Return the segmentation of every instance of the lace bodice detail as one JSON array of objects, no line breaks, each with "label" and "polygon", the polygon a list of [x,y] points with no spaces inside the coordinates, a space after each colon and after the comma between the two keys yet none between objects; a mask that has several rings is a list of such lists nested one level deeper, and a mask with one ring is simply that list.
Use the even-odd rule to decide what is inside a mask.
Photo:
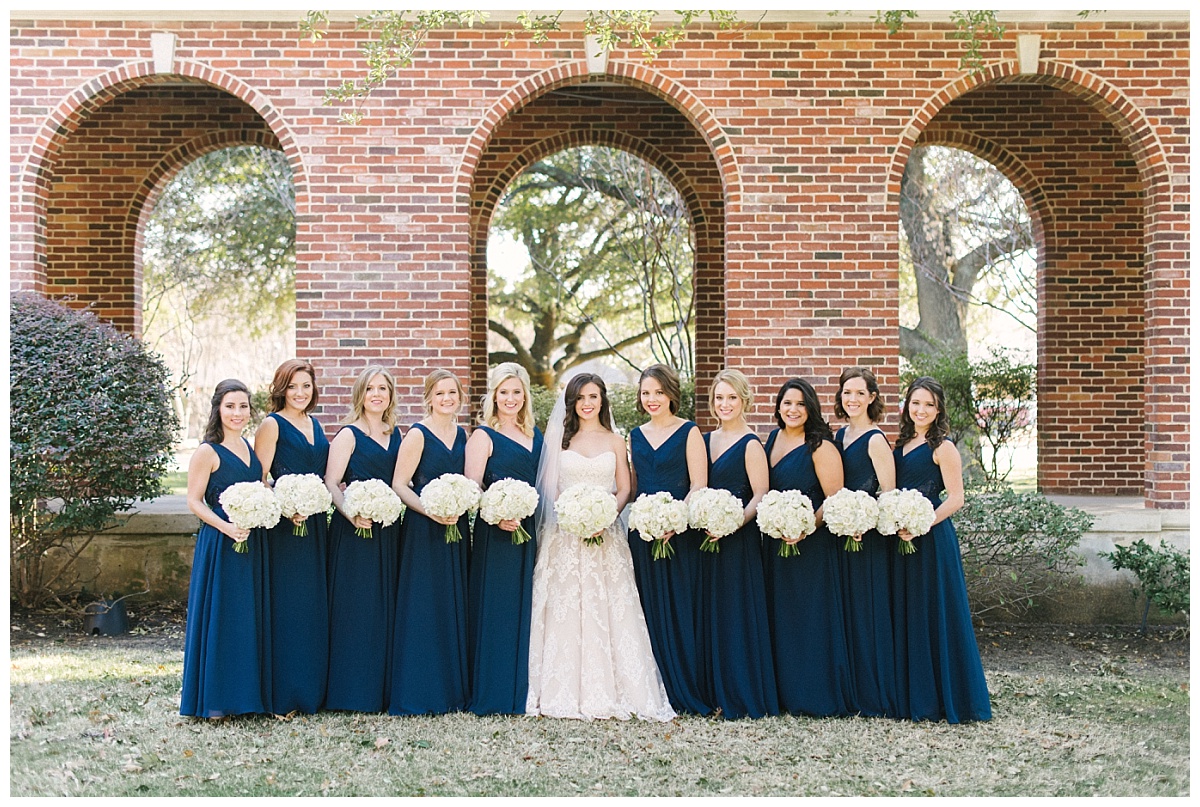
[{"label": "lace bodice detail", "polygon": [[611,492],[615,492],[616,455],[611,452],[606,452],[595,457],[588,457],[571,450],[564,450],[561,456],[559,473],[558,494],[570,487],[579,484],[590,484]]}]

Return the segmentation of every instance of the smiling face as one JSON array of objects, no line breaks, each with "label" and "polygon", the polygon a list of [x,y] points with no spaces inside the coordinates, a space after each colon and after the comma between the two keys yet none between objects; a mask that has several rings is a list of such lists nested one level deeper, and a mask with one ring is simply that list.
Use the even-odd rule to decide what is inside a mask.
[{"label": "smiling face", "polygon": [[391,405],[391,394],[387,379],[381,374],[375,374],[368,382],[365,390],[363,402],[364,410],[369,413],[381,416]]},{"label": "smiling face", "polygon": [[597,419],[601,410],[602,400],[602,394],[599,386],[593,383],[587,383],[580,389],[575,404],[575,412],[581,423]]},{"label": "smiling face", "polygon": [[219,409],[221,421],[226,437],[240,435],[244,428],[248,425],[251,411],[249,396],[243,391],[232,391],[227,393],[222,397]]},{"label": "smiling face", "polygon": [[712,402],[714,411],[718,418],[723,424],[733,422],[741,419],[743,415],[744,403],[733,386],[723,380],[715,385],[712,395]]},{"label": "smiling face", "polygon": [[657,378],[647,377],[641,383],[639,389],[639,399],[642,407],[652,419],[661,414],[670,414],[671,409],[669,396],[663,389],[662,384]]},{"label": "smiling face", "polygon": [[804,403],[804,396],[800,390],[792,388],[786,390],[779,404],[779,415],[786,429],[803,429],[808,420],[808,410]]},{"label": "smiling face", "polygon": [[525,391],[521,380],[515,377],[508,377],[496,389],[494,395],[495,410],[498,416],[505,419],[517,419],[525,404]]},{"label": "smiling face", "polygon": [[910,394],[907,408],[908,414],[913,423],[917,433],[925,433],[935,421],[939,412],[935,396],[928,389],[916,388]]},{"label": "smiling face", "polygon": [[870,404],[874,402],[877,395],[869,391],[866,381],[860,377],[849,378],[843,385],[840,394],[840,401],[843,409],[849,419],[853,420],[857,417],[867,414]]},{"label": "smiling face", "polygon": [[284,393],[286,408],[295,414],[301,414],[305,412],[313,396],[314,384],[312,377],[305,371],[300,370],[294,373],[289,381]]},{"label": "smiling face", "polygon": [[454,378],[443,378],[436,383],[430,393],[429,400],[432,413],[451,416],[457,413],[461,402],[458,384]]}]

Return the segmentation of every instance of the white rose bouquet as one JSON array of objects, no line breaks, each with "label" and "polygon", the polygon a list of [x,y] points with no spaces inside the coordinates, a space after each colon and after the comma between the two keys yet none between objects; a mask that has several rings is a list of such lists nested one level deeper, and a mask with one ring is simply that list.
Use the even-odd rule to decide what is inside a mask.
[{"label": "white rose bouquet", "polygon": [[778,551],[779,558],[799,555],[798,545],[782,539],[801,539],[812,533],[816,527],[815,514],[809,497],[797,490],[778,491],[773,489],[764,496],[758,507],[756,520],[760,529],[765,534],[781,541]]},{"label": "white rose bouquet", "polygon": [[[320,477],[314,474],[286,474],[275,480],[274,491],[279,503],[282,515],[287,519],[297,514],[305,519],[314,514],[327,512],[332,503],[332,496]],[[293,535],[306,537],[308,530],[306,520],[293,526]]]},{"label": "white rose bouquet", "polygon": [[[913,537],[925,534],[931,529],[935,516],[935,511],[931,502],[917,490],[907,489],[897,489],[882,493],[878,499],[879,509],[877,528],[881,534],[892,535],[906,529]],[[917,551],[912,540],[900,540],[897,551],[901,554],[911,554]]]},{"label": "white rose bouquet", "polygon": [[482,495],[480,506],[480,517],[489,524],[495,525],[506,520],[514,520],[518,522],[518,527],[512,534],[512,544],[518,545],[528,542],[531,537],[520,522],[535,513],[539,500],[538,493],[534,487],[523,481],[511,478],[503,478],[492,483]]},{"label": "white rose bouquet", "polygon": [[[472,480],[460,474],[446,473],[426,484],[420,495],[421,504],[426,513],[435,518],[459,518],[464,514],[479,508],[482,495],[478,485]],[[462,536],[456,521],[445,528],[445,540],[446,544],[459,542]]]},{"label": "white rose bouquet", "polygon": [[[399,497],[386,482],[378,479],[357,480],[349,484],[344,493],[342,510],[351,519],[358,516],[362,516],[385,527],[395,522],[403,512],[404,506]],[[373,537],[372,528],[356,528],[356,534],[360,537],[369,539]]]},{"label": "white rose bouquet", "polygon": [[708,535],[700,547],[701,551],[717,553],[720,549],[717,540],[738,530],[745,522],[744,507],[738,498],[728,491],[722,489],[705,487],[693,492],[689,498],[689,522],[692,527],[705,531]]},{"label": "white rose bouquet", "polygon": [[567,488],[559,496],[555,502],[554,507],[559,528],[571,535],[581,538],[589,545],[597,546],[603,543],[603,535],[597,535],[615,521],[618,515],[615,495],[595,485],[578,484]]},{"label": "white rose bouquet", "polygon": [[666,491],[640,495],[631,507],[629,519],[630,529],[637,530],[644,541],[653,542],[652,555],[653,560],[673,558],[674,548],[662,538],[669,532],[677,533],[685,531],[688,527],[688,508],[685,502],[675,499]]},{"label": "white rose bouquet", "polygon": [[843,488],[825,500],[823,507],[823,517],[826,525],[832,533],[847,537],[843,548],[847,551],[861,551],[861,536],[866,532],[875,528],[878,520],[878,505],[874,497],[869,493]]},{"label": "white rose bouquet", "polygon": [[[247,530],[263,527],[272,527],[280,521],[281,513],[280,505],[273,491],[260,482],[238,482],[225,489],[219,496],[219,503],[232,523],[238,528]],[[233,549],[239,553],[249,552],[245,541],[235,541]]]}]

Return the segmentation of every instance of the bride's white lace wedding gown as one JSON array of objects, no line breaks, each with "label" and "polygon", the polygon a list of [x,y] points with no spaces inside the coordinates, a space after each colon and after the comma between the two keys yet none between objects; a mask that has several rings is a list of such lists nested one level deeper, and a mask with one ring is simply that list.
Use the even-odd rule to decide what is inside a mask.
[{"label": "bride's white lace wedding gown", "polygon": [[[578,719],[612,718],[627,719],[631,716],[665,722],[675,717],[653,656],[648,632],[637,591],[626,531],[619,520],[605,531],[603,544],[593,547],[577,537],[552,529],[538,536],[538,550],[533,585],[527,713]],[[611,452],[590,458],[569,450],[561,452],[558,492],[578,483],[592,484],[613,491],[617,458]]]}]

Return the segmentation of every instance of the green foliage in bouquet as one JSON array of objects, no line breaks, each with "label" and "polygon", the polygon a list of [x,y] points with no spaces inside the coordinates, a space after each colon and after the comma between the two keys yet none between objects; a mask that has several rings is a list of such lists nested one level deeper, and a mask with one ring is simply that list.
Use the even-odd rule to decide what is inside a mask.
[{"label": "green foliage in bouquet", "polygon": [[1146,632],[1149,610],[1152,604],[1165,614],[1181,614],[1190,618],[1190,555],[1161,541],[1158,548],[1152,547],[1141,538],[1129,545],[1116,547],[1113,552],[1099,552],[1100,556],[1110,561],[1114,569],[1132,571],[1140,583],[1132,592],[1135,598],[1144,595],[1146,600],[1141,629]]},{"label": "green foliage in bouquet", "polygon": [[1038,493],[1017,493],[1009,489],[983,489],[968,490],[964,507],[952,517],[959,536],[965,574],[973,615],[979,616],[994,610],[1001,610],[1014,617],[1028,613],[1038,598],[1048,595],[1073,577],[1073,570],[1085,561],[1076,551],[1081,537],[1092,525],[1092,517],[1083,510],[1061,506]]},{"label": "green foliage in bouquet", "polygon": [[167,387],[168,369],[141,341],[121,333],[89,313],[74,311],[27,292],[11,295],[10,401],[10,596],[24,607],[36,607],[76,586],[75,561],[95,534],[118,523],[115,515],[135,502],[161,494],[160,480],[169,466],[177,423]]}]

